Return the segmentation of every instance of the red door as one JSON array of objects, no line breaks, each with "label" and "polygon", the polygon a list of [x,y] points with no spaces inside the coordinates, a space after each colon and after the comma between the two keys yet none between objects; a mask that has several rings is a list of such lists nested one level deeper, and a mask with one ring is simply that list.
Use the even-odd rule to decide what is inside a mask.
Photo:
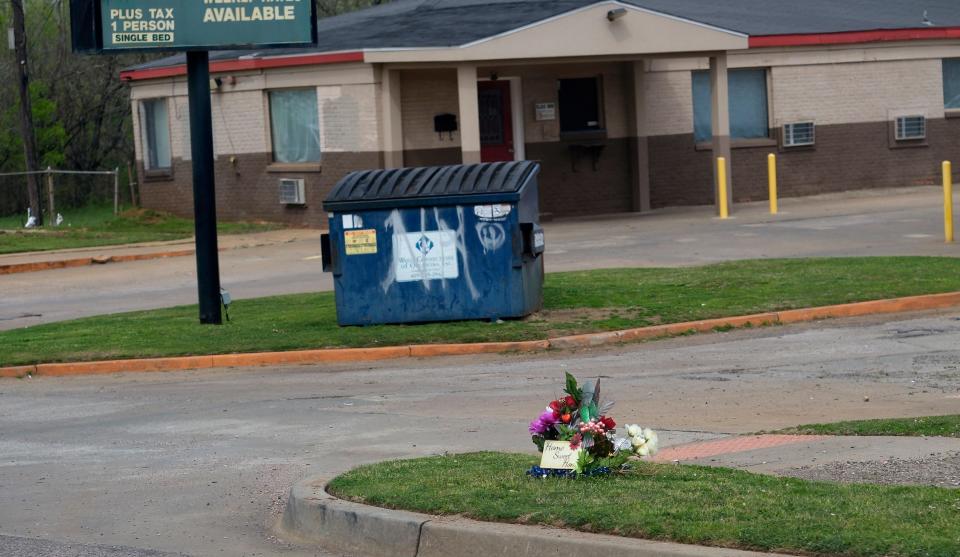
[{"label": "red door", "polygon": [[479,124],[481,147],[481,158],[483,162],[508,161],[514,160],[514,150],[511,105],[509,81],[503,80],[496,81],[482,81],[478,83]]}]

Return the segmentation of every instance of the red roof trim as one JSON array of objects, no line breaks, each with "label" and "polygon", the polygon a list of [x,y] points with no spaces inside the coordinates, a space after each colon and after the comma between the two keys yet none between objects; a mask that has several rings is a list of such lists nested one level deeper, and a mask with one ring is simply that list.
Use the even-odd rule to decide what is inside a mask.
[{"label": "red roof trim", "polygon": [[960,27],[929,28],[882,30],[813,34],[796,34],[752,36],[747,40],[750,48],[825,45],[831,45],[876,42],[942,39],[953,39],[960,38]]},{"label": "red roof trim", "polygon": [[[348,52],[300,55],[264,58],[256,58],[216,61],[210,62],[210,73],[220,73],[267,68],[275,68],[310,65],[332,64],[364,61],[363,52]],[[186,75],[186,65],[177,65],[166,67],[135,70],[121,72],[120,79],[127,81],[133,81]]]}]

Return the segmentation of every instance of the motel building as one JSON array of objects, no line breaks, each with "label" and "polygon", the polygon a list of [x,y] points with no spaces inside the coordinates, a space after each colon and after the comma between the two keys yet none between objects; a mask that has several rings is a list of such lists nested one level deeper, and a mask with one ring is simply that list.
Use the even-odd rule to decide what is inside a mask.
[{"label": "motel building", "polygon": [[[218,214],[226,220],[257,219],[318,227],[326,224],[322,201],[339,179],[352,170],[528,159],[541,162],[540,208],[545,217],[643,211],[669,206],[717,204],[715,156],[728,160],[731,203],[767,199],[767,154],[776,153],[781,196],[797,196],[836,191],[936,183],[941,160],[960,160],[960,10],[955,0],[398,0],[388,4],[319,21],[318,42],[313,48],[211,52],[212,98]],[[138,168],[144,206],[183,215],[192,214],[189,121],[185,64],[182,54],[130,68],[120,75],[130,86]]]}]

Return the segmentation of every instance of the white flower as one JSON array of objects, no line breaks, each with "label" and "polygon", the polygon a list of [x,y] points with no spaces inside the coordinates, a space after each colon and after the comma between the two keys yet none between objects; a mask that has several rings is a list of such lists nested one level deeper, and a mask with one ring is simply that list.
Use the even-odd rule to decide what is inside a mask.
[{"label": "white flower", "polygon": [[634,448],[638,448],[646,445],[646,440],[641,436],[636,436],[638,437],[633,437],[631,438],[631,442]]},{"label": "white flower", "polygon": [[650,454],[650,450],[648,446],[644,445],[639,447],[635,451],[637,455],[642,456],[647,456]]},{"label": "white flower", "polygon": [[654,454],[658,451],[658,447],[659,441],[657,433],[649,428],[644,430],[643,434],[646,441],[645,446],[648,448],[650,456]]},{"label": "white flower", "polygon": [[631,437],[637,437],[642,435],[642,428],[638,425],[634,424],[630,424],[626,426],[627,435]]}]

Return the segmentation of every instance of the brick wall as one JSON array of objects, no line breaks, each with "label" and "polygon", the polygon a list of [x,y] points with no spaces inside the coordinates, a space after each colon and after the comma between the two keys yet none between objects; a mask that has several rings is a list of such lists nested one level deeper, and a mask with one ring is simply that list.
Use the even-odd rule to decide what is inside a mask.
[{"label": "brick wall", "polygon": [[456,70],[433,70],[429,71],[401,71],[401,107],[404,150],[420,150],[460,148],[460,132],[437,134],[434,130],[434,116],[443,113],[457,114],[459,123],[459,106]]},{"label": "brick wall", "polygon": [[[218,217],[227,220],[266,220],[300,226],[325,226],[327,216],[322,209],[322,201],[340,178],[351,171],[382,166],[377,116],[378,93],[376,83],[316,86],[320,124],[321,162],[316,169],[286,170],[272,162],[267,94],[264,90],[243,90],[214,93],[211,102],[213,124]],[[173,164],[170,176],[145,176],[142,160],[138,160],[143,206],[192,217],[193,208],[188,101],[184,95],[169,98],[168,108]],[[280,178],[303,178],[305,182],[306,205],[300,206],[279,204],[279,183]],[[135,122],[137,152],[142,153],[139,122]]]},{"label": "brick wall", "polygon": [[[754,201],[767,199],[766,154],[777,152],[780,195],[793,196],[848,190],[935,183],[939,161],[951,157],[951,146],[960,143],[960,120],[944,120],[941,64],[939,59],[774,66],[770,69],[769,104],[772,137],[776,138],[783,123],[812,120],[816,123],[816,146],[802,149],[781,149],[776,145],[734,148],[731,155],[734,201]],[[692,131],[693,112],[690,70],[703,67],[702,63],[678,70],[646,73],[648,112],[645,129],[648,133],[652,206],[713,204],[711,151],[695,149]],[[927,141],[916,147],[905,147],[890,141],[890,120],[897,114],[920,113],[928,116]]]},{"label": "brick wall", "polygon": [[575,154],[568,142],[527,143],[527,158],[541,162],[541,171],[539,179],[540,199],[540,211],[554,216],[594,214],[625,212],[632,210],[632,198],[630,173],[629,142],[626,138],[607,140],[594,169],[592,157],[582,151]]},{"label": "brick wall", "polygon": [[944,114],[941,60],[913,60],[776,67],[771,68],[773,120],[775,125],[811,118],[819,125],[827,125],[887,121],[892,111],[918,109],[929,118],[942,118]]}]

